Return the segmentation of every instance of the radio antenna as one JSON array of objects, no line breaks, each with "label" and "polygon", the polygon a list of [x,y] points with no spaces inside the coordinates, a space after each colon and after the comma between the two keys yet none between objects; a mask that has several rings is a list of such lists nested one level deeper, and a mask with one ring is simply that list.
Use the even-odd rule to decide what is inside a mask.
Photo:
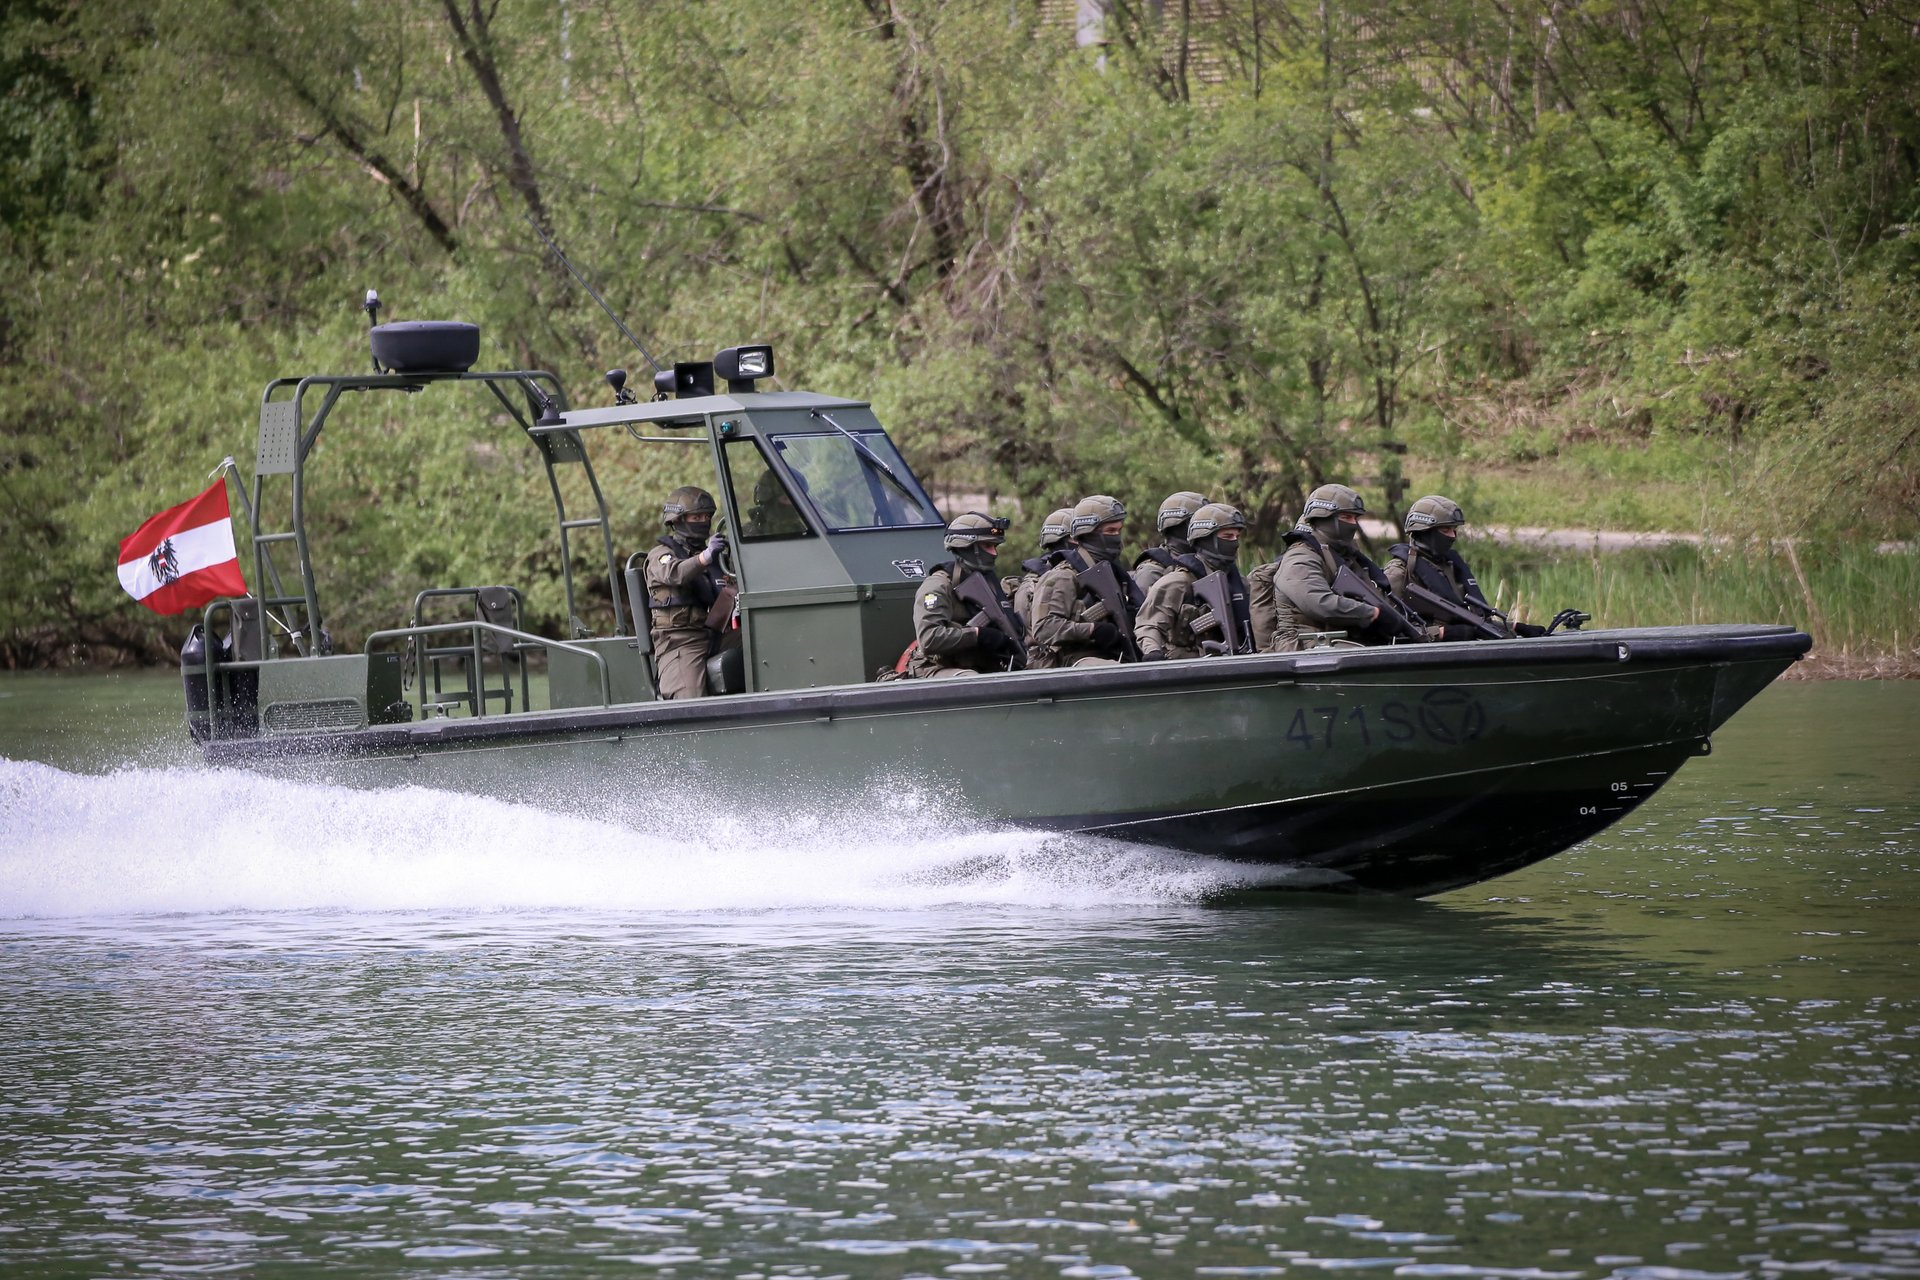
[{"label": "radio antenna", "polygon": [[662,372],[662,368],[647,349],[567,258],[555,241],[532,216],[528,215],[526,219],[557,259],[618,327],[620,331],[640,352],[656,373]]}]

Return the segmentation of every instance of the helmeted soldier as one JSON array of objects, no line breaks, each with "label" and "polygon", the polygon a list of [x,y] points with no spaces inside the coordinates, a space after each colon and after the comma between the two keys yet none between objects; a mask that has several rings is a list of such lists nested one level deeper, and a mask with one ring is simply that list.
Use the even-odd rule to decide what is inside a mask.
[{"label": "helmeted soldier", "polygon": [[709,624],[711,612],[729,586],[716,561],[726,541],[711,532],[716,503],[709,493],[690,484],[670,492],[661,510],[666,531],[646,557],[646,577],[654,659],[660,678],[660,695],[667,700],[705,696],[706,659],[719,647],[719,636]]},{"label": "helmeted soldier", "polygon": [[[906,675],[916,678],[969,675],[1011,670],[1019,666],[1019,624],[994,575],[995,561],[1009,521],[970,511],[949,522],[942,545],[954,553],[954,560],[934,566],[922,583],[914,609],[916,641],[909,658]],[[992,607],[984,608],[958,594],[970,580],[989,593]]]},{"label": "helmeted soldier", "polygon": [[[1298,650],[1301,632],[1340,632],[1347,643],[1385,643],[1395,638],[1425,639],[1424,629],[1406,617],[1382,571],[1355,545],[1364,504],[1358,493],[1346,485],[1325,484],[1310,493],[1297,526],[1285,535],[1286,547],[1273,573],[1274,630],[1261,647],[1277,653]],[[1357,578],[1353,595],[1335,588],[1343,565]]]},{"label": "helmeted soldier", "polygon": [[1144,595],[1161,575],[1173,568],[1180,556],[1192,554],[1188,525],[1193,515],[1209,501],[1204,495],[1190,491],[1181,491],[1168,496],[1161,504],[1156,516],[1157,527],[1162,539],[1161,545],[1144,550],[1135,560],[1132,575],[1135,583]]},{"label": "helmeted soldier", "polygon": [[[1537,636],[1546,634],[1546,628],[1527,623],[1511,624],[1484,596],[1469,567],[1454,547],[1465,516],[1459,505],[1444,496],[1430,495],[1413,502],[1403,523],[1409,541],[1392,546],[1385,572],[1393,591],[1429,624],[1430,635],[1450,641],[1492,638],[1495,634]],[[1480,627],[1449,612],[1446,604],[1482,620]],[[1440,598],[1444,605],[1422,600],[1409,585]]]},{"label": "helmeted soldier", "polygon": [[1031,620],[1033,592],[1041,576],[1058,561],[1064,552],[1071,531],[1072,509],[1061,509],[1049,514],[1042,527],[1040,541],[1041,555],[1022,561],[1022,574],[1003,577],[1002,589],[1015,611],[1023,619]]},{"label": "helmeted soldier", "polygon": [[1133,625],[1143,597],[1129,575],[1119,571],[1126,508],[1116,499],[1106,495],[1091,495],[1073,507],[1070,529],[1071,546],[1035,585],[1027,646],[1029,668],[1078,666],[1123,661],[1133,657]]},{"label": "helmeted soldier", "polygon": [[[1177,557],[1173,566],[1160,576],[1147,593],[1134,633],[1144,661],[1252,651],[1247,585],[1237,569],[1238,550],[1247,522],[1235,508],[1225,504],[1206,504],[1192,514],[1187,533],[1194,552]],[[1230,615],[1226,623],[1219,621],[1219,606],[1224,604]],[[1211,601],[1200,597],[1203,593],[1218,597]]]},{"label": "helmeted soldier", "polygon": [[742,534],[748,537],[782,537],[806,532],[806,525],[791,496],[773,471],[767,468],[754,484],[753,505],[744,516]]}]

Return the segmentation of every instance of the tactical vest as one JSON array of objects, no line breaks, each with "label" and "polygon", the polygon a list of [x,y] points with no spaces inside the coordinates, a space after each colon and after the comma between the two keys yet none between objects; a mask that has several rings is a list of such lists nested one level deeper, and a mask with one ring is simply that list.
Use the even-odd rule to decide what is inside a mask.
[{"label": "tactical vest", "polygon": [[[1483,617],[1490,617],[1494,610],[1479,589],[1479,585],[1464,560],[1457,551],[1449,548],[1441,552],[1428,551],[1417,544],[1408,543],[1391,546],[1390,554],[1407,564],[1409,574],[1425,588],[1446,599]],[[1453,580],[1436,563],[1438,559],[1453,570]],[[1457,579],[1458,589],[1453,584]]]}]

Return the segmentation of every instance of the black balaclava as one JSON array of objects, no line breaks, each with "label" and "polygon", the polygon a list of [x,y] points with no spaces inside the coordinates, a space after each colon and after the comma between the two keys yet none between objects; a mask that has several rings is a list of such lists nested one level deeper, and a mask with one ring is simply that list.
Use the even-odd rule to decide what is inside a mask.
[{"label": "black balaclava", "polygon": [[1351,546],[1358,535],[1359,528],[1357,523],[1347,523],[1340,520],[1338,515],[1317,519],[1311,522],[1315,530],[1327,544],[1337,547]]},{"label": "black balaclava", "polygon": [[1207,568],[1216,571],[1228,569],[1237,563],[1239,541],[1224,541],[1213,535],[1196,540],[1193,544],[1195,552]]},{"label": "black balaclava", "polygon": [[977,541],[969,546],[955,552],[955,560],[964,567],[982,573],[991,573],[997,563],[998,543],[990,543],[983,541]]},{"label": "black balaclava", "polygon": [[1110,562],[1117,561],[1123,549],[1123,534],[1102,535],[1096,532],[1091,532],[1076,540],[1078,546],[1089,555],[1097,559]]}]

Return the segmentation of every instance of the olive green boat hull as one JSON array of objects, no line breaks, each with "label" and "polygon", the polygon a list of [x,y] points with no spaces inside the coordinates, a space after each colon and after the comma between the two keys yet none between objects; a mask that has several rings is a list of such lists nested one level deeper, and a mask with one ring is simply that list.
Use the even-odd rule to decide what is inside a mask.
[{"label": "olive green boat hull", "polygon": [[936,794],[963,818],[997,825],[1094,834],[1264,866],[1261,883],[1426,896],[1502,875],[1574,845],[1631,812],[1709,744],[1710,734],[1811,646],[1807,635],[1784,627],[1733,626],[1592,632],[1541,639],[1271,655],[937,681],[905,682],[208,742],[209,761],[360,785],[419,785],[596,812],[611,790],[699,788],[729,808],[808,811],[866,805],[906,789]]}]

